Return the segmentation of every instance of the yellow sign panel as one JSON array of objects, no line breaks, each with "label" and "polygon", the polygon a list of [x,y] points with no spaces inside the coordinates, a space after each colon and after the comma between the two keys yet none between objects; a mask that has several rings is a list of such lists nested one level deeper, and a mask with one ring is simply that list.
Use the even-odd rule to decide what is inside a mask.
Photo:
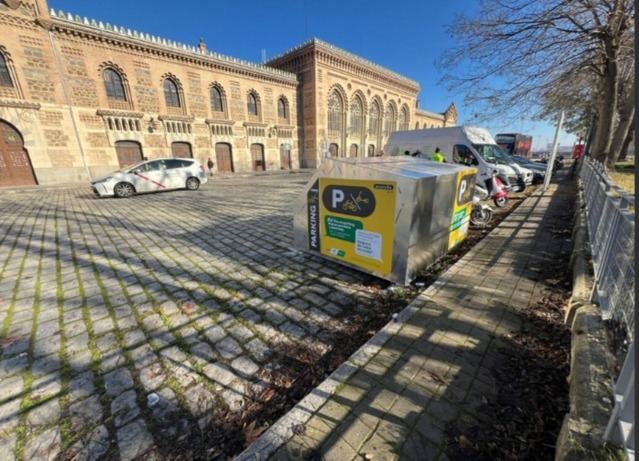
[{"label": "yellow sign panel", "polygon": [[457,174],[456,191],[453,206],[453,211],[448,243],[448,249],[451,249],[465,239],[468,232],[472,207],[472,199],[474,191],[475,181],[477,169],[468,169]]},{"label": "yellow sign panel", "polygon": [[[309,242],[311,248],[325,255],[365,269],[383,274],[391,274],[392,265],[395,207],[397,184],[391,181],[351,180],[332,178],[320,178],[309,194]],[[315,238],[319,235],[319,241]]]}]

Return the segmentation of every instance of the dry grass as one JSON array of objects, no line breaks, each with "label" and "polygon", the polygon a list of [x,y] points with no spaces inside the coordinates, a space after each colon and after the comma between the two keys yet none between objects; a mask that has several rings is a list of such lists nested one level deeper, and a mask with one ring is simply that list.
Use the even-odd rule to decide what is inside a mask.
[{"label": "dry grass", "polygon": [[634,195],[635,189],[635,174],[634,170],[628,170],[622,171],[609,171],[609,175],[616,185],[620,187],[624,190]]}]

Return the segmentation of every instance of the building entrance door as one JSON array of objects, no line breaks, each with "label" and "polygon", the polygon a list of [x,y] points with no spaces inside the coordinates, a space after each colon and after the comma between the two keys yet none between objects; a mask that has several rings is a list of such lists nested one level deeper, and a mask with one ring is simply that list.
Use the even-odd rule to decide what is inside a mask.
[{"label": "building entrance door", "polygon": [[117,141],[115,144],[116,151],[120,168],[124,168],[135,164],[140,162],[143,160],[143,156],[142,149],[140,144],[134,141]]},{"label": "building entrance door", "polygon": [[216,150],[217,170],[220,173],[229,173],[234,171],[232,153],[230,144],[224,143],[216,143],[215,150]]},{"label": "building entrance door", "polygon": [[259,144],[251,144],[251,153],[252,159],[253,171],[264,171],[265,169],[264,149],[263,145]]},{"label": "building entrance door", "polygon": [[292,168],[291,159],[291,150],[289,145],[287,144],[282,144],[280,147],[280,156],[281,168],[286,170],[290,170]]},{"label": "building entrance door", "polygon": [[173,142],[171,145],[172,153],[173,158],[193,158],[191,146],[188,142]]},{"label": "building entrance door", "polygon": [[23,138],[18,130],[8,123],[0,119],[0,187],[38,185],[33,171],[29,156],[24,146]]}]

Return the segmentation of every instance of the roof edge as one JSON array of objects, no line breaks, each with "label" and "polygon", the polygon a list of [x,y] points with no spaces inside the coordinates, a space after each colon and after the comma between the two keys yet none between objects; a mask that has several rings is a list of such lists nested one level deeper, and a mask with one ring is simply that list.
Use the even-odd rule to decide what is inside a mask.
[{"label": "roof edge", "polygon": [[313,38],[297,45],[281,53],[266,61],[266,65],[272,63],[292,54],[312,46],[319,46],[331,52],[336,53],[344,57],[355,61],[360,64],[368,67],[378,72],[388,75],[416,88],[419,92],[420,87],[420,83],[401,74],[355,54],[337,46],[329,43],[314,36]]},{"label": "roof edge", "polygon": [[236,66],[259,73],[297,83],[298,79],[296,74],[275,68],[211,51],[200,51],[197,46],[193,46],[123,27],[113,25],[85,17],[58,10],[57,12],[52,8],[50,12],[51,20],[84,27],[103,33],[108,33],[120,36],[125,39],[139,41],[149,45],[157,46],[169,50],[189,54],[194,58],[224,63]]}]

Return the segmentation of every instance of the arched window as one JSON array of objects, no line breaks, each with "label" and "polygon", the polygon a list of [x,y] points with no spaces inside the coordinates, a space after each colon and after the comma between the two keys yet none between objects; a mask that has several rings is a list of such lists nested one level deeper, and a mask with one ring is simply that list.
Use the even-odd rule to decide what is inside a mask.
[{"label": "arched window", "polygon": [[224,112],[224,107],[222,94],[220,90],[217,86],[212,86],[210,89],[211,108],[213,112]]},{"label": "arched window", "polygon": [[0,86],[9,87],[13,87],[13,84],[9,70],[5,57],[0,53]]},{"label": "arched window", "polygon": [[328,102],[328,130],[329,136],[336,137],[341,135],[343,120],[343,99],[337,91],[333,91],[329,97]]},{"label": "arched window", "polygon": [[256,97],[254,93],[249,93],[248,95],[247,102],[247,106],[248,114],[251,116],[257,117],[259,114],[258,102]]},{"label": "arched window", "polygon": [[396,130],[396,120],[397,116],[394,108],[390,103],[387,107],[385,114],[385,121],[384,136],[388,136]]},{"label": "arched window", "polygon": [[409,117],[408,110],[404,105],[401,110],[399,117],[399,130],[404,131],[408,130],[409,124]]},{"label": "arched window", "polygon": [[126,101],[126,96],[123,81],[121,75],[115,70],[111,68],[106,68],[103,72],[103,76],[106,93],[108,98],[116,100]]},{"label": "arched window", "polygon": [[280,119],[287,120],[288,118],[288,108],[287,101],[282,97],[278,99],[278,118]]},{"label": "arched window", "polygon": [[177,85],[171,78],[165,78],[163,85],[166,107],[181,107],[180,97]]},{"label": "arched window", "polygon": [[381,110],[379,104],[375,100],[371,106],[369,117],[369,131],[376,136],[379,131],[379,122]]},{"label": "arched window", "polygon": [[418,130],[419,128],[419,122],[416,122],[415,126],[415,130]]},{"label": "arched window", "polygon": [[363,111],[362,102],[360,98],[356,96],[353,100],[351,106],[351,134],[357,136],[361,135],[362,128],[363,122],[362,117]]}]

